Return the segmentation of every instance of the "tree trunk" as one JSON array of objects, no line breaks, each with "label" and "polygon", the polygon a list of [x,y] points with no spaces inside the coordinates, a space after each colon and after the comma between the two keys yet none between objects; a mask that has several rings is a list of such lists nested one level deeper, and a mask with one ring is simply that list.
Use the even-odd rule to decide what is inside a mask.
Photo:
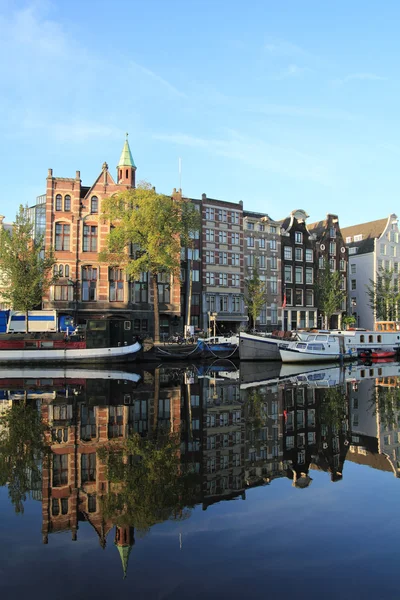
[{"label": "tree trunk", "polygon": [[154,313],[154,342],[160,342],[159,319],[159,310],[158,287],[158,282],[157,273],[152,273],[153,291]]},{"label": "tree trunk", "polygon": [[29,321],[28,319],[29,315],[29,311],[27,310],[25,310],[26,327],[26,333],[29,333]]},{"label": "tree trunk", "polygon": [[192,297],[193,277],[193,259],[191,259],[189,265],[189,288],[188,293],[187,312],[187,316],[186,323],[187,327],[189,327],[191,323],[191,301]]}]

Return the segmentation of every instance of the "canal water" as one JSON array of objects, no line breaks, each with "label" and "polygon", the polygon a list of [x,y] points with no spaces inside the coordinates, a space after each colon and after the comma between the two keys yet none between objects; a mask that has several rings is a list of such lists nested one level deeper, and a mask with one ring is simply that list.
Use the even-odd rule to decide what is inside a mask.
[{"label": "canal water", "polygon": [[142,365],[133,372],[69,369],[65,370],[9,369],[0,373],[0,598],[81,599],[127,597],[138,599],[289,598],[326,599],[399,598],[397,575],[400,540],[400,364],[391,362],[368,365],[302,367],[218,361],[211,365]]}]

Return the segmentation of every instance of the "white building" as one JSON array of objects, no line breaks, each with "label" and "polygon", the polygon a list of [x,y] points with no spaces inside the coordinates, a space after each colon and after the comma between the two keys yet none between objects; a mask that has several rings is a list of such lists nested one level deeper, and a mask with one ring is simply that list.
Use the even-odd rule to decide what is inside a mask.
[{"label": "white building", "polygon": [[366,288],[371,285],[371,281],[376,283],[380,269],[393,269],[393,282],[395,289],[398,285],[398,279],[400,256],[400,239],[398,223],[398,219],[395,213],[386,218],[356,225],[342,229],[342,234],[348,249],[349,255],[348,278],[348,314],[356,316],[356,326],[368,329],[374,329],[375,315],[369,304],[370,300]]}]

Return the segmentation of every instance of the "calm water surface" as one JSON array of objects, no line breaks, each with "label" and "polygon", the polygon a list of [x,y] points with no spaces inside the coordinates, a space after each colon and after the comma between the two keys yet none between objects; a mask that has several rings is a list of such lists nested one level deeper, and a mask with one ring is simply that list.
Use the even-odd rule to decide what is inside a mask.
[{"label": "calm water surface", "polygon": [[399,598],[398,563],[400,540],[400,364],[394,363],[341,367],[288,367],[248,364],[239,366],[223,361],[206,366],[141,366],[134,372],[34,369],[1,372],[0,384],[1,426],[0,433],[0,588],[1,598],[81,599],[122,597],[163,599],[182,598]]}]

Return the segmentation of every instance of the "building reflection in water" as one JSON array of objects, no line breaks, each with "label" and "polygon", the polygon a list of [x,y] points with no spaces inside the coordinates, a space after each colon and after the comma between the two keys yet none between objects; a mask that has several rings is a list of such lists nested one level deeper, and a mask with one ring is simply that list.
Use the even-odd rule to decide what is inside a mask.
[{"label": "building reflection in water", "polygon": [[[369,366],[331,367],[285,372],[284,368],[255,375],[243,364],[240,371],[231,363],[218,362],[210,367],[189,366],[182,368],[171,366],[144,369],[139,373],[68,371],[62,373],[33,371],[21,378],[11,372],[0,381],[1,414],[5,415],[20,405],[36,407],[45,427],[43,440],[50,451],[35,459],[40,466],[41,478],[27,478],[27,492],[42,503],[42,542],[48,544],[52,533],[69,532],[72,540],[77,541],[80,522],[86,521],[92,526],[102,548],[112,539],[120,555],[124,577],[127,572],[129,555],[135,542],[135,528],[145,529],[167,518],[186,518],[185,506],[201,505],[204,510],[217,501],[245,498],[246,489],[271,484],[275,478],[288,478],[296,488],[309,488],[316,470],[326,472],[333,483],[343,479],[346,460],[393,473],[398,477],[400,473],[400,391],[399,364],[391,363]],[[159,454],[166,439],[178,441],[168,456],[168,476],[176,487],[176,499],[166,492],[167,482],[152,482],[146,491],[158,500],[147,513],[140,505],[141,516],[135,516],[141,501],[129,495],[128,478],[140,467],[145,468],[153,450]],[[11,435],[12,420],[2,420],[0,432],[0,453],[6,453]],[[125,451],[134,433],[144,442],[147,454],[130,455]],[[116,461],[112,474],[105,456],[113,456]],[[180,487],[180,481],[189,476],[189,486]],[[7,462],[2,455],[0,467],[6,468]],[[5,475],[10,486],[11,470]]]}]

